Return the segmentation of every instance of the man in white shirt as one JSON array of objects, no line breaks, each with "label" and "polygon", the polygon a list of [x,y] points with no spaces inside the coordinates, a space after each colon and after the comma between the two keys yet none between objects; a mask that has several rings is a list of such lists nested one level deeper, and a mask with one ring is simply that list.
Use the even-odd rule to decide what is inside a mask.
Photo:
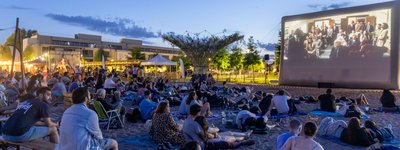
[{"label": "man in white shirt", "polygon": [[272,104],[270,105],[270,109],[268,110],[271,110],[272,106],[276,107],[276,108],[278,112],[278,113],[282,113],[284,114],[288,113],[290,109],[289,108],[288,102],[289,98],[289,96],[284,95],[284,91],[283,90],[279,90],[276,96],[275,94],[272,99]]},{"label": "man in white shirt", "polygon": [[104,83],[104,88],[107,89],[112,89],[116,88],[116,83],[111,79],[113,79],[113,75],[111,74],[112,73],[108,74],[107,78]]}]

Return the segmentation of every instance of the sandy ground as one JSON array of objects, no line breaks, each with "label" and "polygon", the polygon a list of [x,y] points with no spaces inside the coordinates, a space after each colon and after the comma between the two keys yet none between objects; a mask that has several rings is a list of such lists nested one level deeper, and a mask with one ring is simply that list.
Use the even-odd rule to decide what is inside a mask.
[{"label": "sandy ground", "polygon": [[[119,148],[123,150],[131,150],[146,149],[146,148],[134,146],[123,142],[123,138],[127,138],[147,133],[144,123],[133,123],[127,122],[123,129],[117,129],[103,130],[104,137],[117,139],[119,143]],[[295,116],[283,119],[279,126],[271,129],[270,133],[265,135],[252,135],[251,139],[255,140],[257,144],[250,146],[245,146],[238,148],[247,150],[254,149],[266,149],[264,150],[276,149],[276,139],[278,135],[287,131],[285,123],[289,122],[291,118],[295,118],[305,122],[308,116]],[[317,96],[325,92],[325,89],[302,87],[272,86],[266,86],[248,85],[254,88],[254,91],[263,90],[261,91],[275,93],[277,89],[281,89],[282,88],[288,91],[293,97],[310,95],[308,96]],[[373,109],[380,106],[379,98],[381,94],[381,90],[366,90],[344,89],[333,89],[333,94],[337,97],[345,96],[349,98],[357,98],[361,93],[365,94]],[[394,133],[397,139],[400,133],[399,131],[400,123],[397,119],[400,117],[400,114],[380,113],[370,114],[370,119],[374,120],[380,126],[385,126],[390,122],[393,126]],[[335,150],[366,149],[362,147],[357,147],[335,143],[331,141],[317,137],[316,139],[326,150],[337,149]],[[301,112],[309,112],[319,107],[319,104],[310,104],[302,103],[296,106]],[[52,118],[58,119],[62,115],[63,109],[61,105],[52,109]],[[225,131],[226,131],[221,123],[221,119],[215,119],[209,122]],[[221,109],[213,109],[213,113],[220,113]],[[400,97],[399,91],[394,93],[398,100]],[[177,111],[179,107],[172,107],[170,111]],[[130,108],[137,107],[127,103],[126,107]],[[349,118],[337,117],[335,119],[349,120]],[[269,120],[268,124],[273,124],[273,120]]]}]

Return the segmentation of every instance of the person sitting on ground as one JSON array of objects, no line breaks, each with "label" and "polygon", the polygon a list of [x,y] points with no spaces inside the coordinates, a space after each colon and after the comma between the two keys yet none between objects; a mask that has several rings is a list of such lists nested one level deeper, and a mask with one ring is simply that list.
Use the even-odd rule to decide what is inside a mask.
[{"label": "person sitting on ground", "polygon": [[73,105],[66,110],[63,115],[60,125],[60,143],[57,148],[60,150],[83,149],[93,149],[98,148],[106,150],[118,150],[118,144],[115,140],[103,138],[102,132],[99,126],[99,122],[97,114],[92,110],[88,108],[89,103],[91,103],[91,99],[89,91],[86,87],[79,87],[73,91],[72,95],[72,99]]},{"label": "person sitting on ground", "polygon": [[335,112],[336,110],[335,96],[331,94],[332,92],[332,90],[331,89],[327,89],[325,94],[319,96],[318,99],[320,103],[320,109],[323,111],[331,112]]},{"label": "person sitting on ground", "polygon": [[288,139],[284,145],[281,149],[282,150],[324,150],[324,149],[319,143],[314,140],[314,138],[316,134],[318,129],[316,124],[313,122],[306,122],[303,129],[303,135],[299,136],[294,136]]},{"label": "person sitting on ground", "polygon": [[391,91],[386,89],[384,90],[383,91],[382,96],[380,98],[380,102],[382,103],[382,107],[388,108],[392,108],[396,107],[396,103],[395,105],[396,99],[392,92],[389,92]]},{"label": "person sitting on ground", "polygon": [[359,94],[361,95],[357,98],[356,99],[356,103],[358,106],[362,106],[369,105],[369,103],[365,95],[363,94]]},{"label": "person sitting on ground", "polygon": [[294,120],[291,120],[288,126],[289,130],[289,132],[284,133],[278,136],[277,139],[277,145],[276,149],[278,149],[278,150],[282,148],[287,140],[292,137],[295,136],[299,136],[297,135],[301,132],[302,126],[301,122],[296,119],[292,119]]},{"label": "person sitting on ground", "polygon": [[269,110],[268,109],[270,108],[272,101],[273,95],[265,93],[263,93],[263,98],[259,104],[260,105],[258,105],[262,112],[262,114],[266,114]]},{"label": "person sitting on ground", "polygon": [[82,86],[82,82],[81,84],[82,79],[80,78],[82,78],[80,74],[75,74],[74,78],[74,82],[72,82],[69,88],[69,92],[72,93],[74,89],[75,90],[77,88]]},{"label": "person sitting on ground", "polygon": [[205,145],[204,140],[206,135],[205,134],[202,130],[202,127],[195,121],[196,117],[200,116],[201,108],[201,106],[197,105],[191,105],[189,111],[189,115],[185,120],[184,122],[182,131],[184,135],[185,139],[186,142],[195,141],[199,142],[203,150],[205,147]]},{"label": "person sitting on ground", "polygon": [[115,89],[117,85],[116,84],[113,80],[113,76],[110,72],[107,76],[107,78],[104,82],[104,88],[107,89]]},{"label": "person sitting on ground", "polygon": [[249,137],[252,131],[246,133],[226,132],[218,134],[219,133],[212,133],[208,132],[209,128],[206,117],[202,116],[198,116],[195,120],[202,128],[202,131],[204,135],[203,139],[205,142],[205,149],[234,149],[239,147],[243,145],[252,145],[256,143],[252,140],[244,140]]},{"label": "person sitting on ground", "polygon": [[157,102],[153,102],[151,99],[151,92],[149,91],[145,91],[144,94],[144,99],[140,102],[139,106],[141,114],[142,119],[145,121],[151,119],[153,112],[156,108],[158,104]]},{"label": "person sitting on ground", "polygon": [[388,127],[389,128],[378,128],[376,124],[372,120],[368,120],[363,124],[365,124],[365,128],[366,128],[373,132],[375,136],[379,141],[381,143],[386,141],[390,141],[394,139],[394,137],[392,129]]},{"label": "person sitting on ground", "polygon": [[340,138],[341,140],[342,141],[351,145],[366,146],[366,147],[371,145],[375,143],[370,131],[366,130],[365,128],[361,128],[360,125],[360,121],[358,118],[354,117],[349,120],[348,127],[344,129],[342,133]]},{"label": "person sitting on ground", "polygon": [[66,86],[67,85],[63,82],[63,78],[62,76],[58,76],[57,79],[58,80],[57,83],[56,82],[51,90],[53,95],[57,97],[62,97],[64,93],[67,93]]},{"label": "person sitting on ground", "polygon": [[288,101],[290,97],[283,94],[286,93],[282,90],[279,90],[277,93],[277,95],[274,95],[272,99],[272,104],[271,104],[268,112],[272,112],[269,110],[271,110],[273,106],[275,106],[278,112],[278,113],[283,114],[284,114],[288,113],[290,109],[289,106]]},{"label": "person sitting on ground", "polygon": [[198,96],[195,91],[192,91],[188,96],[185,102],[187,110],[189,110],[189,109],[191,106],[196,104],[197,105],[201,106],[202,108],[201,112],[201,116],[210,116],[212,114],[210,108],[210,104],[207,102],[203,104],[204,103],[200,100],[198,100]]},{"label": "person sitting on ground", "polygon": [[318,127],[318,134],[319,136],[323,136],[334,137],[339,139],[340,138],[342,133],[345,128],[347,128],[347,124],[345,121],[341,120],[336,120],[331,117],[325,117],[327,118],[322,119]]},{"label": "person sitting on ground", "polygon": [[59,142],[59,138],[57,130],[58,124],[51,121],[49,114],[49,107],[46,103],[51,97],[51,90],[46,87],[42,87],[37,90],[37,95],[36,99],[27,100],[21,103],[10,118],[6,122],[2,128],[3,137],[6,141],[17,142],[25,142],[41,138],[46,136],[50,136],[50,142],[58,144]]},{"label": "person sitting on ground", "polygon": [[[121,105],[123,104],[118,102],[111,103],[111,104],[106,101],[106,93],[105,89],[98,89],[96,95],[97,95],[96,100],[100,102],[105,110],[108,111],[112,110],[119,109],[118,111],[119,111],[122,123],[124,123],[125,117],[125,107]],[[115,98],[115,95],[119,95],[117,94],[114,95]],[[117,93],[116,91],[115,93]]]},{"label": "person sitting on ground", "polygon": [[6,94],[3,92],[6,90],[4,86],[1,83],[0,86],[0,115],[8,115],[13,113],[16,109],[19,104],[19,100],[17,100],[11,103],[8,103]]},{"label": "person sitting on ground", "polygon": [[185,143],[185,139],[177,124],[174,121],[171,115],[170,114],[170,110],[169,103],[167,102],[160,102],[154,112],[152,119],[152,124],[150,130],[150,137],[158,144],[170,143],[174,145],[179,144],[179,145],[183,145]]}]

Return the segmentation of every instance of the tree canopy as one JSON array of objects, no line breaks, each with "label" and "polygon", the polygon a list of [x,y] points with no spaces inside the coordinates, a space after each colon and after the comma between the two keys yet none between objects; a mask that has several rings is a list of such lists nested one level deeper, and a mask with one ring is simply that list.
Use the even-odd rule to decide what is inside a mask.
[{"label": "tree canopy", "polygon": [[226,49],[226,47],[218,51],[212,59],[211,61],[214,66],[218,69],[226,70],[229,69],[230,65],[230,56]]},{"label": "tree canopy", "polygon": [[194,72],[197,73],[205,74],[208,69],[209,62],[208,58],[213,58],[216,53],[223,48],[232,43],[239,40],[243,39],[244,36],[237,33],[225,36],[217,36],[213,35],[209,36],[201,36],[198,34],[192,35],[188,34],[182,35],[177,35],[171,32],[172,33],[163,34],[162,37],[165,40],[178,47],[191,59],[191,63],[193,64],[195,69]]},{"label": "tree canopy", "polygon": [[247,69],[249,66],[253,66],[259,64],[261,59],[259,55],[258,56],[258,51],[255,49],[257,48],[254,42],[253,36],[248,39],[247,48],[249,52],[245,54],[245,56],[243,64]]},{"label": "tree canopy", "polygon": [[127,57],[128,60],[145,60],[145,55],[141,53],[141,49],[140,47],[136,47],[130,50],[130,56]]}]

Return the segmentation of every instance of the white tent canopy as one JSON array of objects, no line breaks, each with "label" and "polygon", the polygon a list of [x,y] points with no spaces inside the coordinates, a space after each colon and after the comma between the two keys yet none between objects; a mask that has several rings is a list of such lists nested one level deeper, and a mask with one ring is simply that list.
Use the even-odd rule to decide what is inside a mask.
[{"label": "white tent canopy", "polygon": [[148,65],[153,66],[176,66],[177,64],[177,63],[161,56],[159,53],[158,55],[147,61],[143,62],[141,62],[141,65],[144,66],[150,66]]}]

